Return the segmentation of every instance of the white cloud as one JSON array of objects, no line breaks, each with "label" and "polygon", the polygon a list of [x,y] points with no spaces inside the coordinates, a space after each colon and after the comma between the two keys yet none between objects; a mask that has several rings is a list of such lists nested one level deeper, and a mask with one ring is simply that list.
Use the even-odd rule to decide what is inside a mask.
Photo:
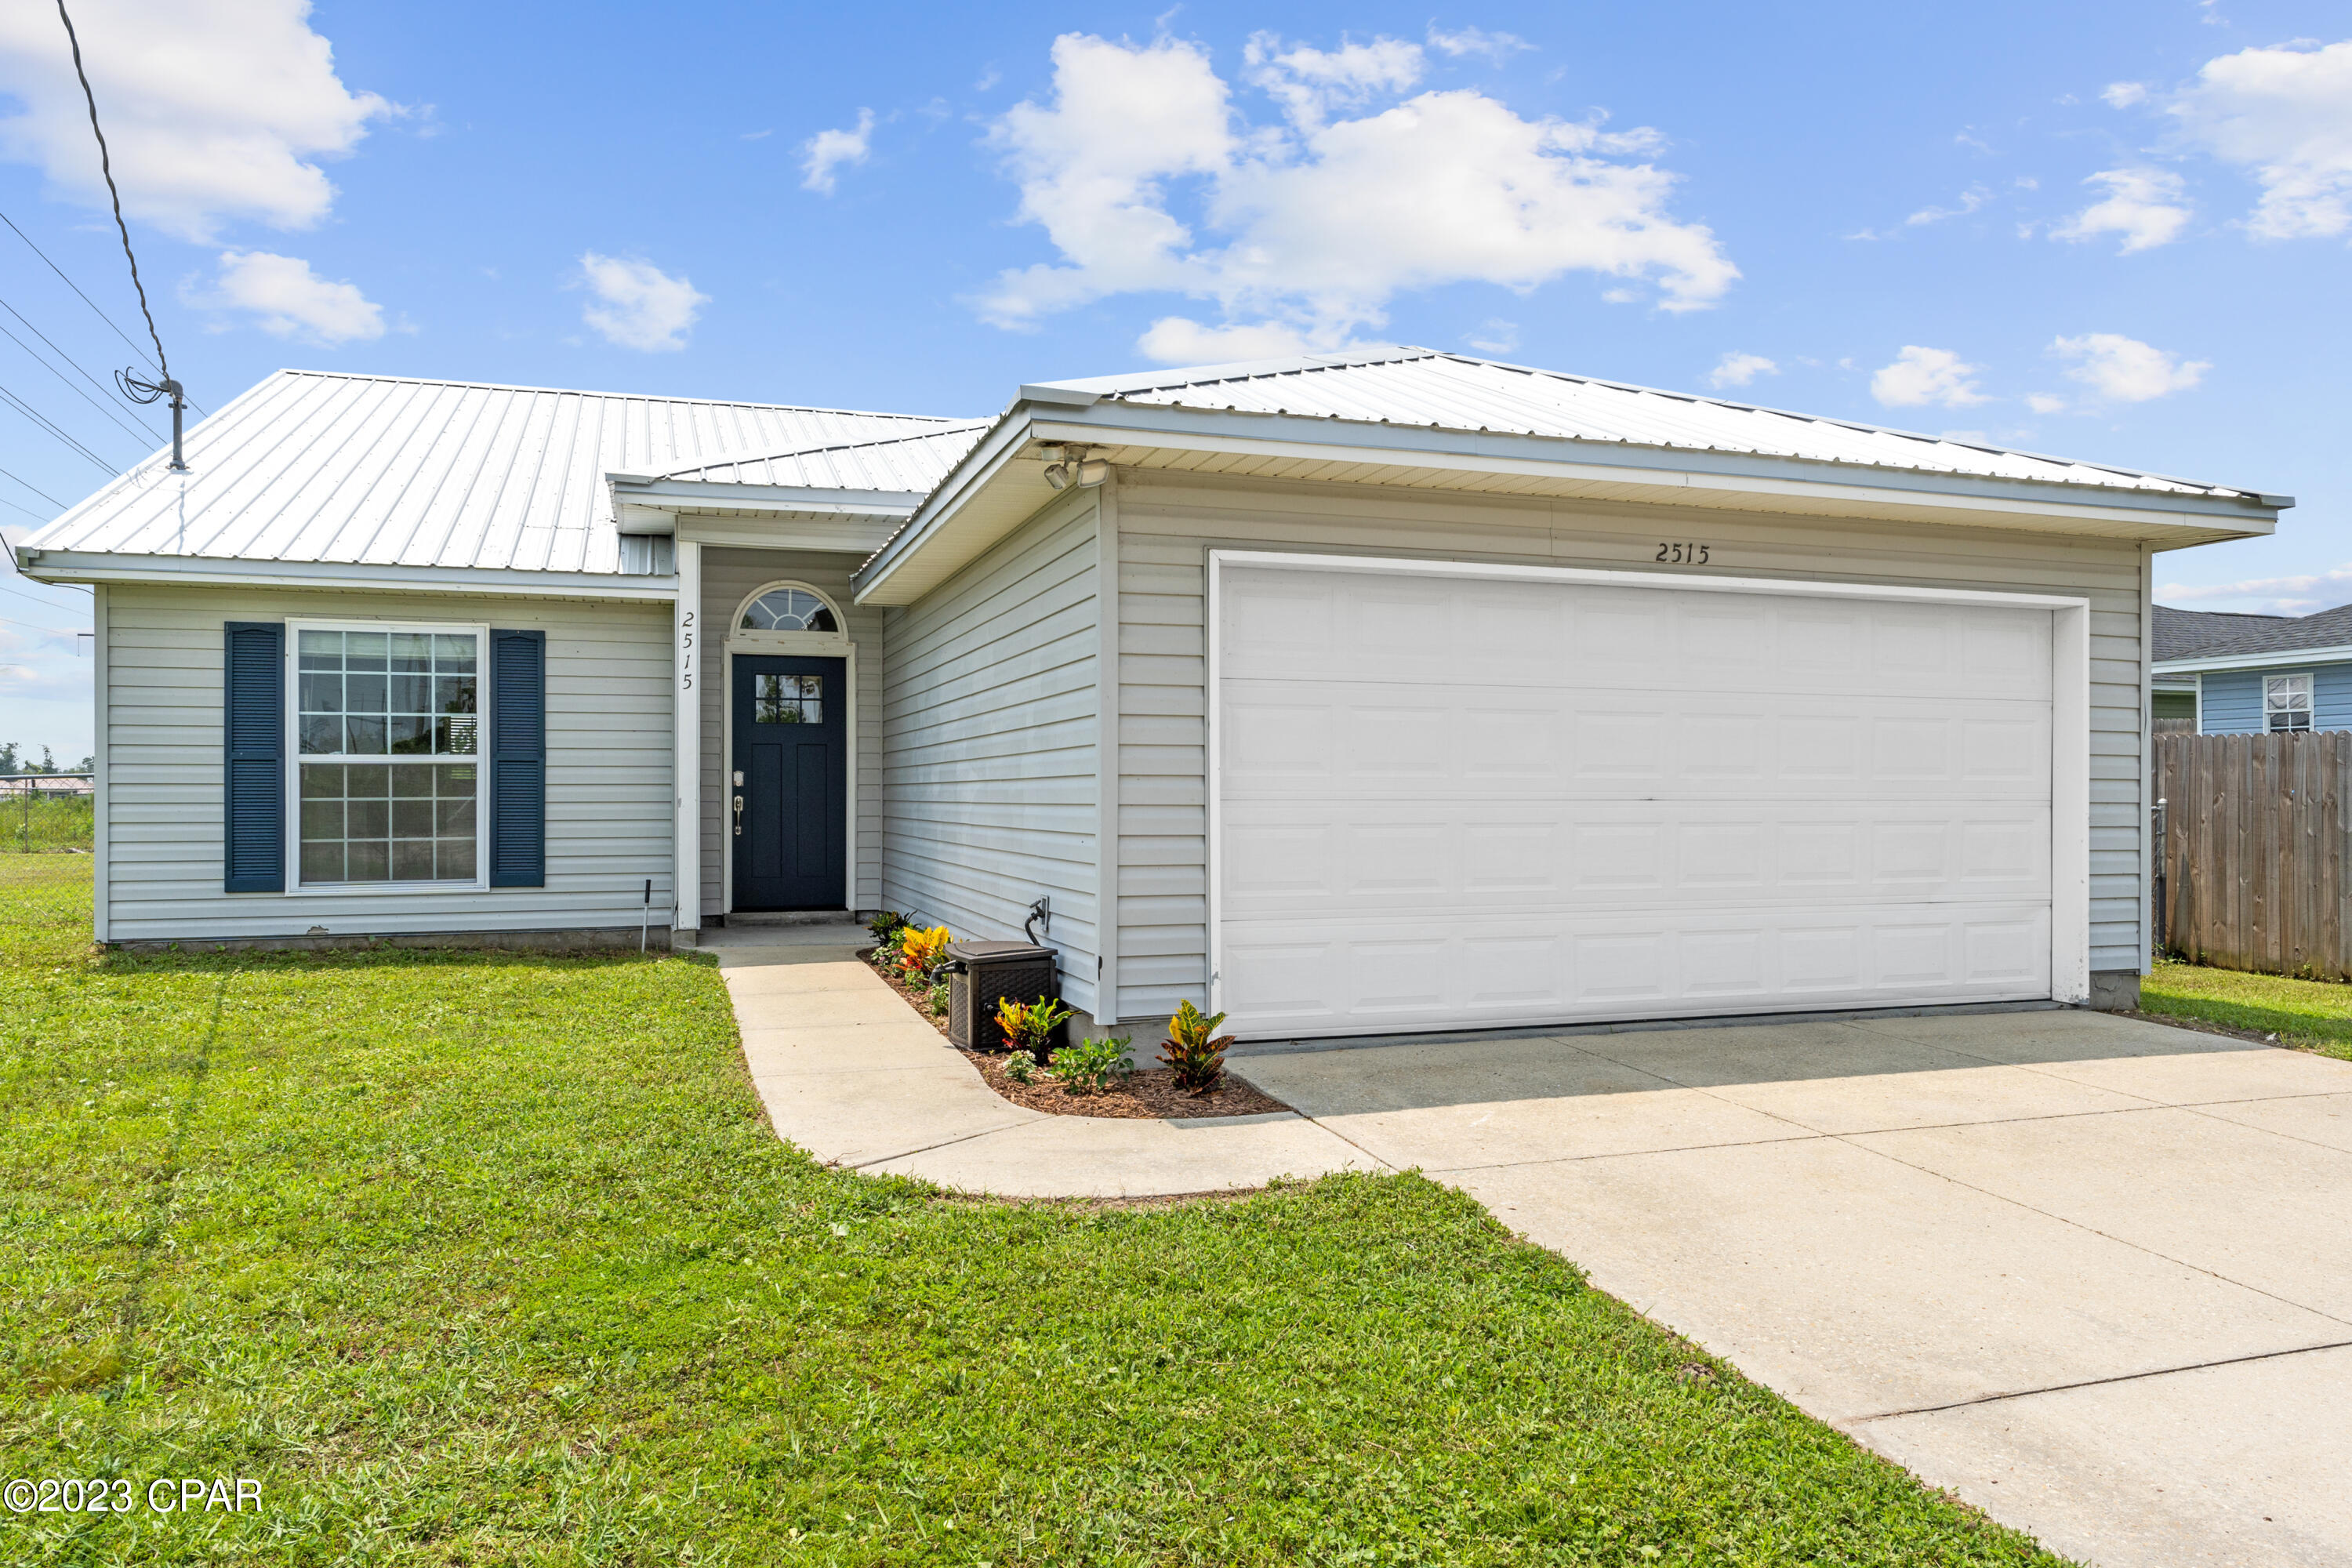
[{"label": "white cloud", "polygon": [[1519,343],[1519,329],[1517,323],[1497,318],[1488,320],[1466,339],[1468,345],[1483,353],[1502,354],[1516,351]]},{"label": "white cloud", "polygon": [[217,274],[208,290],[183,286],[183,300],[197,308],[246,313],[264,331],[279,337],[299,338],[326,345],[381,338],[385,331],[382,310],[352,283],[317,278],[307,260],[262,251],[229,251],[219,256]]},{"label": "white cloud", "polygon": [[803,188],[831,195],[836,187],[836,170],[843,165],[862,165],[868,158],[875,115],[870,109],[860,109],[855,129],[822,131],[803,144]]},{"label": "white cloud", "polygon": [[2153,593],[2158,602],[2178,605],[2222,603],[2242,613],[2300,616],[2352,601],[2352,563],[2315,573],[2203,584],[2168,584],[2158,586]]},{"label": "white cloud", "polygon": [[1989,402],[1973,379],[1982,367],[1963,363],[1952,351],[1907,344],[1901,350],[1895,361],[1877,370],[1872,376],[1871,392],[1877,402],[1889,406],[1938,405],[1954,408]]},{"label": "white cloud", "polygon": [[675,351],[685,348],[685,336],[709,300],[683,276],[671,277],[644,260],[614,258],[590,252],[582,255],[580,266],[594,301],[583,308],[583,321],[614,345],[649,352]]},{"label": "white cloud", "polygon": [[2210,362],[2181,362],[2177,355],[2117,333],[2090,333],[2076,337],[2054,339],[2049,352],[2070,363],[2064,374],[2071,379],[2093,387],[2100,397],[2112,402],[2142,402],[2196,386]]},{"label": "white cloud", "polygon": [[2037,415],[2048,415],[2064,411],[2068,405],[2064,398],[2055,395],[2044,393],[2035,393],[2027,395],[2026,401],[2029,408]]},{"label": "white cloud", "polygon": [[1289,357],[1313,352],[1318,347],[1294,328],[1271,322],[1209,326],[1187,318],[1171,316],[1156,320],[1139,340],[1138,350],[1157,363],[1177,364],[1202,364]]},{"label": "white cloud", "polygon": [[[227,221],[252,218],[282,229],[310,226],[329,212],[335,192],[318,161],[351,153],[373,120],[400,111],[373,92],[352,93],[337,77],[329,41],[310,28],[307,0],[77,0],[75,20],[126,214],[190,241],[209,241]],[[54,5],[0,5],[0,91],[17,100],[17,111],[0,121],[0,157],[39,167],[58,192],[84,205],[103,207],[107,200],[86,106]]]},{"label": "white cloud", "polygon": [[1975,213],[1990,199],[1991,194],[1987,187],[1978,184],[1962,193],[1956,206],[1948,208],[1930,205],[1909,215],[1905,221],[1907,226],[1924,226]]},{"label": "white cloud", "polygon": [[2263,193],[2247,226],[2260,238],[2334,237],[2352,228],[2352,40],[2315,48],[2301,44],[2250,49],[2208,61],[2193,84],[2167,105],[2187,139],[2221,159],[2251,168]]},{"label": "white cloud", "polygon": [[1779,374],[1779,367],[1771,359],[1748,353],[1733,351],[1725,353],[1705,378],[1716,389],[1748,385],[1759,375]]},{"label": "white cloud", "polygon": [[1279,36],[1263,31],[1249,38],[1244,54],[1245,78],[1282,107],[1285,116],[1304,132],[1318,129],[1335,110],[1360,105],[1376,93],[1405,91],[1419,80],[1424,66],[1420,46],[1381,37],[1368,45],[1345,43],[1337,50],[1322,51],[1304,45],[1284,51]]},{"label": "white cloud", "polygon": [[2148,89],[2142,83],[2126,81],[2111,82],[2099,95],[2109,106],[2119,110],[2136,106],[2146,100],[2148,96]]},{"label": "white cloud", "polygon": [[[1072,33],[1055,39],[1053,100],[1020,103],[993,124],[991,139],[1021,189],[1020,216],[1045,228],[1061,260],[1003,273],[977,304],[987,321],[1022,329],[1055,311],[1119,293],[1169,291],[1214,302],[1229,327],[1280,328],[1297,342],[1328,348],[1384,323],[1386,303],[1402,290],[1473,280],[1527,291],[1575,270],[1654,281],[1668,310],[1712,305],[1739,275],[1706,227],[1675,221],[1665,207],[1676,177],[1644,161],[1661,143],[1654,132],[1607,132],[1593,125],[1526,119],[1476,90],[1428,91],[1379,107],[1415,85],[1423,62],[1419,46],[1385,39],[1324,51],[1254,37],[1244,58],[1244,80],[1272,96],[1286,123],[1254,126],[1239,114],[1203,48],[1175,39],[1139,47]],[[1186,338],[1164,318],[1150,340],[1168,351]]]},{"label": "white cloud", "polygon": [[1515,35],[1506,32],[1489,32],[1471,26],[1448,34],[1433,24],[1426,34],[1429,46],[1452,58],[1475,56],[1499,67],[1516,53],[1532,50],[1535,47]]},{"label": "white cloud", "polygon": [[2175,240],[2193,215],[2186,201],[2182,178],[2171,172],[2147,168],[2107,170],[2087,177],[2084,184],[2105,186],[2106,195],[2050,230],[2053,238],[2078,243],[2109,232],[2123,235],[2122,255],[2152,248]]}]

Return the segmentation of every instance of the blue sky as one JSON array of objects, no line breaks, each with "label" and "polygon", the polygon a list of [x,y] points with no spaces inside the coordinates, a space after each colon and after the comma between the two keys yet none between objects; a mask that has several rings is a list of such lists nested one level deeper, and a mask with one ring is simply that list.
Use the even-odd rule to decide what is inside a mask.
[{"label": "blue sky", "polygon": [[[75,8],[157,320],[177,374],[211,407],[281,364],[960,415],[992,414],[1018,383],[1307,345],[1395,341],[1990,440],[2298,496],[2277,537],[2162,558],[2159,598],[2201,607],[2302,611],[2352,600],[2345,368],[2352,360],[2352,26],[2340,5],[2208,3],[1761,7],[1496,5],[1437,13],[1384,5],[1134,7],[317,5],[289,0],[80,0]],[[121,327],[142,336],[54,14],[25,5],[0,18],[0,208]],[[145,456],[64,358],[103,379],[131,351],[16,234],[0,234],[1,325],[38,351],[0,339],[0,387],[115,467]],[[89,744],[88,668],[66,635],[88,623],[87,595],[0,581],[0,735],[78,757]],[[104,479],[101,465],[0,403],[0,520],[14,538]]]}]

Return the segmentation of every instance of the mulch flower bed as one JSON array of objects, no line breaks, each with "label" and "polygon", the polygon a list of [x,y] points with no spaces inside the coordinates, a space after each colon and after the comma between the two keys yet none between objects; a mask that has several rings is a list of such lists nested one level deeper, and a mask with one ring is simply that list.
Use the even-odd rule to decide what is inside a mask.
[{"label": "mulch flower bed", "polygon": [[[1096,1093],[1074,1094],[1042,1075],[1026,1085],[1005,1077],[1006,1054],[957,1048],[975,1067],[990,1088],[1010,1102],[1047,1114],[1122,1119],[1167,1119],[1243,1116],[1290,1111],[1292,1108],[1227,1071],[1215,1089],[1199,1097],[1175,1088],[1170,1069],[1140,1066],[1150,1052],[1139,1034],[1136,1049],[1139,1068],[1118,1085]],[[921,1016],[947,1037],[947,1020],[929,1012],[924,988],[905,983],[897,973],[873,962],[871,949],[860,954]]]}]

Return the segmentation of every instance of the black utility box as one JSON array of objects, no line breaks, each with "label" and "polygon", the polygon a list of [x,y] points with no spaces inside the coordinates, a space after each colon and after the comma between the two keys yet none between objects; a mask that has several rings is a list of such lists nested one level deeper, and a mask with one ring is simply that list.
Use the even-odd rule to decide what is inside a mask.
[{"label": "black utility box", "polygon": [[[950,975],[950,1038],[961,1047],[994,1050],[1006,1048],[995,1020],[1000,1000],[1008,998],[1024,1005],[1058,996],[1056,954],[1054,949],[1024,942],[976,941],[950,943],[947,948],[944,965]],[[1049,1041],[1049,1053],[1066,1043],[1065,1027],[1057,1025]]]}]

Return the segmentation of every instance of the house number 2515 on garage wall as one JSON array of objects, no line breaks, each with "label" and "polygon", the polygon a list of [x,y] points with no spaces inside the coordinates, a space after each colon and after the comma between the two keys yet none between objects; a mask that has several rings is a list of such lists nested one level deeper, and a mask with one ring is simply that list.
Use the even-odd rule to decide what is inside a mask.
[{"label": "house number 2515 on garage wall", "polygon": [[1659,563],[1674,564],[1706,564],[1710,555],[1710,545],[1701,542],[1675,542],[1659,543],[1654,560]]}]

